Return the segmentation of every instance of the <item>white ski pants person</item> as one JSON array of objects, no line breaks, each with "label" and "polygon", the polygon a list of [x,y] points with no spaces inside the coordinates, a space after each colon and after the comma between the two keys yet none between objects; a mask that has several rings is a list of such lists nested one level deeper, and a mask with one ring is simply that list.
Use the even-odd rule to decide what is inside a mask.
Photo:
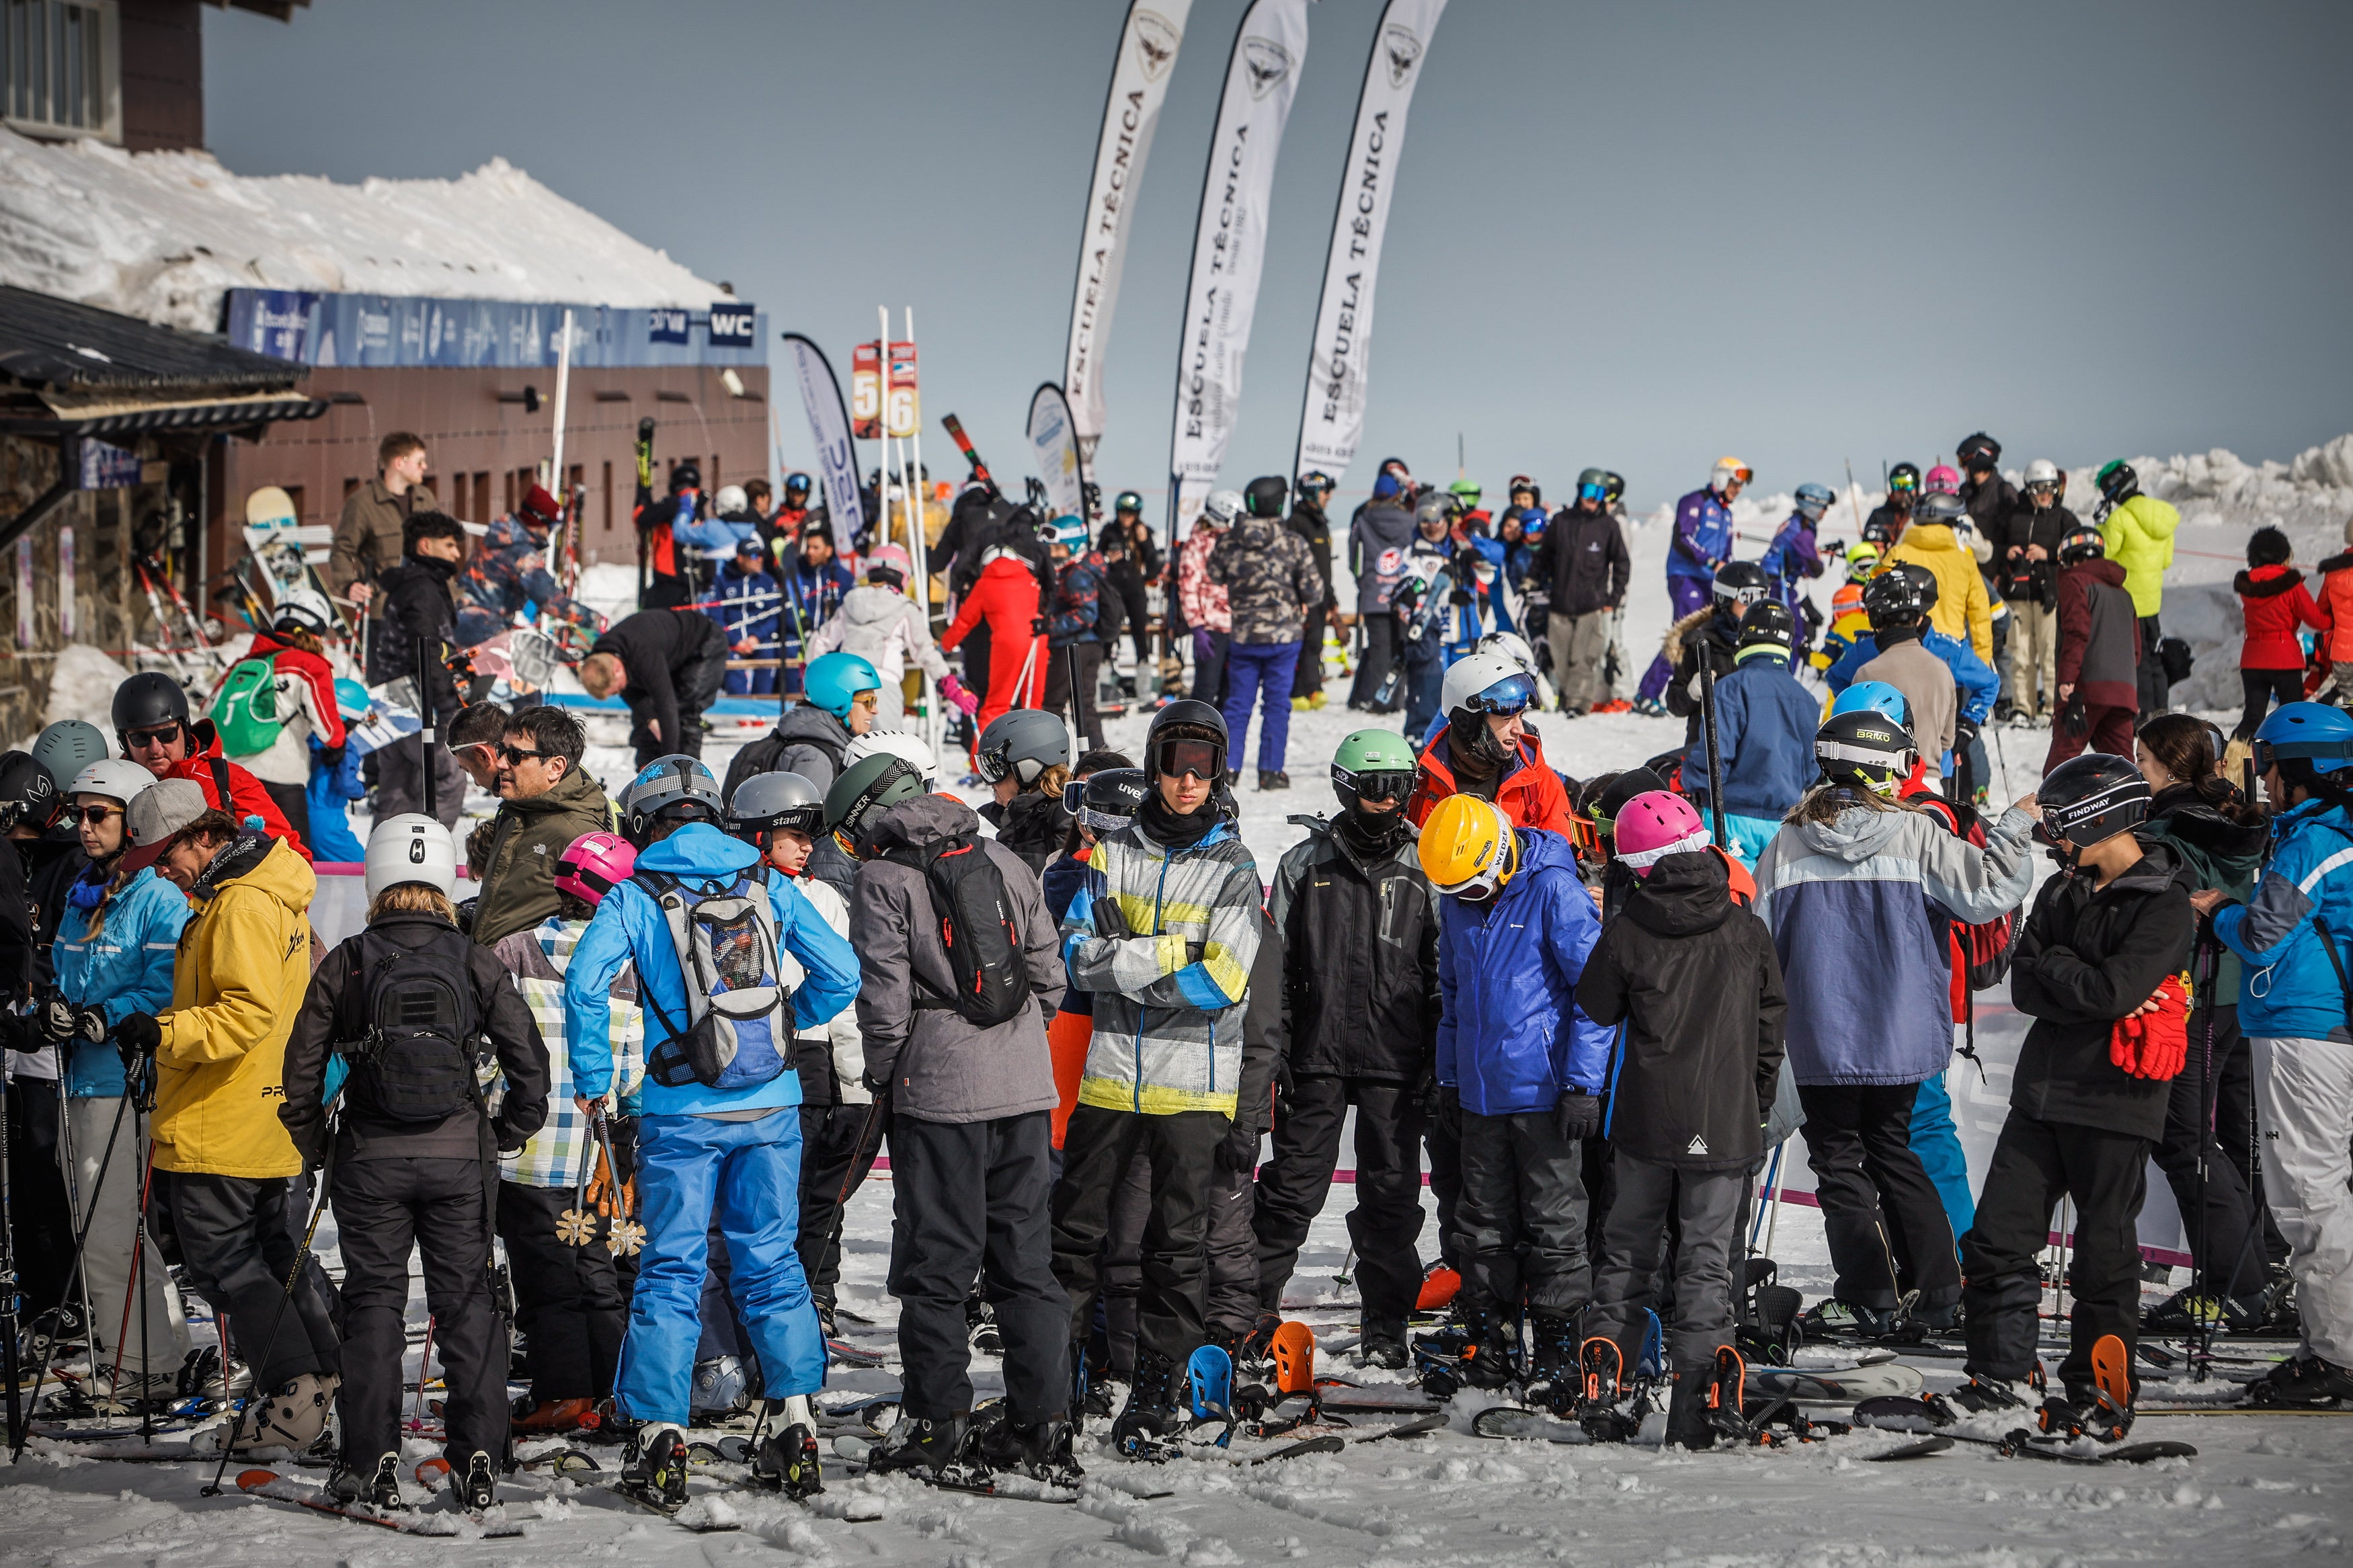
[{"label": "white ski pants person", "polygon": [[119,1347],[125,1378],[145,1373],[168,1377],[177,1373],[191,1346],[182,1302],[157,1251],[151,1223],[139,1279],[143,1306],[139,1315],[126,1311],[132,1249],[138,1233],[147,1150],[134,1136],[132,1113],[124,1113],[101,1189],[97,1183],[120,1100],[110,1098],[70,1098],[68,1106],[76,1170],[70,1173],[77,1226],[88,1227],[82,1263],[93,1320],[90,1327],[102,1391]]},{"label": "white ski pants person", "polygon": [[2289,1245],[2306,1352],[2338,1366],[2353,1365],[2353,1047],[2326,1040],[2256,1037],[2250,1040],[2254,1097],[2261,1134],[2264,1192],[2281,1233]]}]

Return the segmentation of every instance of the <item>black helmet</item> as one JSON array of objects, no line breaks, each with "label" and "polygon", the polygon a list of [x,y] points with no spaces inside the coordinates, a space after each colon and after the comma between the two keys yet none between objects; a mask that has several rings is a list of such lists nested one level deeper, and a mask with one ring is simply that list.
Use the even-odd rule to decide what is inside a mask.
[{"label": "black helmet", "polygon": [[1939,591],[1933,573],[1914,562],[1901,562],[1892,564],[1864,585],[1863,607],[1873,629],[1910,626],[1926,617],[1936,602]]},{"label": "black helmet", "polygon": [[2137,472],[2130,464],[2122,460],[2114,460],[2101,467],[2095,477],[2096,487],[2103,497],[2112,504],[2120,504],[2138,493]]},{"label": "black helmet", "polygon": [[1050,766],[1070,764],[1072,753],[1070,731],[1060,713],[1035,709],[1013,709],[997,718],[982,731],[975,750],[976,770],[985,783],[993,784],[1010,775],[1026,789]]},{"label": "black helmet", "polygon": [[1760,566],[1755,563],[1733,561],[1725,563],[1714,575],[1714,595],[1717,601],[1734,601],[1741,611],[1764,600],[1769,594],[1769,584]]},{"label": "black helmet", "polygon": [[1222,783],[1229,745],[1229,733],[1222,713],[1212,704],[1195,699],[1184,699],[1170,703],[1156,712],[1146,733],[1145,772],[1148,779],[1164,773],[1164,749],[1176,742],[1188,741],[1210,742],[1216,750],[1211,784]]},{"label": "black helmet", "polygon": [[2104,559],[2105,552],[2105,538],[2096,528],[2086,525],[2073,530],[2062,541],[2057,558],[2063,566],[2075,564],[2087,560]]},{"label": "black helmet", "polygon": [[1924,496],[1915,506],[1913,519],[1915,526],[1933,524],[1951,525],[1963,521],[1968,516],[1965,503],[1956,495],[1940,492]]},{"label": "black helmet", "polygon": [[47,768],[28,752],[11,750],[0,754],[0,833],[23,826],[45,830],[56,822],[65,799]]},{"label": "black helmet", "polygon": [[1984,432],[1977,432],[1964,438],[1957,447],[1956,455],[1959,467],[1968,471],[1994,468],[1998,463],[2002,448],[1999,442]]},{"label": "black helmet", "polygon": [[1778,600],[1766,599],[1751,605],[1742,615],[1739,625],[1738,657],[1746,657],[1752,649],[1771,647],[1786,655],[1793,648],[1796,639],[1795,620],[1788,607]]},{"label": "black helmet", "polygon": [[1281,518],[1288,497],[1288,485],[1280,476],[1268,475],[1252,479],[1245,489],[1244,495],[1248,514],[1255,518],[1269,519]]},{"label": "black helmet", "polygon": [[1100,771],[1082,780],[1071,780],[1063,787],[1063,808],[1099,837],[1126,827],[1142,806],[1149,786],[1144,772],[1130,767]]},{"label": "black helmet", "polygon": [[698,465],[691,460],[683,460],[671,468],[669,482],[671,492],[675,493],[691,488],[701,489],[702,479]]},{"label": "black helmet", "polygon": [[1827,781],[1891,795],[1908,778],[1918,758],[1911,732],[1884,715],[1870,709],[1859,709],[1828,718],[1816,732],[1815,753]]},{"label": "black helmet", "polygon": [[2052,839],[2084,849],[2134,827],[2145,818],[2152,794],[2143,774],[2131,760],[2108,753],[2086,752],[2063,763],[2043,779],[2036,793],[2042,808],[2044,832]]},{"label": "black helmet", "polygon": [[1606,474],[1606,484],[1604,497],[1605,504],[1614,505],[1623,495],[1626,489],[1626,481],[1623,476],[1613,471]]},{"label": "black helmet", "polygon": [[1145,502],[1140,493],[1133,490],[1124,490],[1117,494],[1113,503],[1114,513],[1133,512],[1141,515]]},{"label": "black helmet", "polygon": [[727,831],[737,836],[756,836],[756,841],[765,845],[766,835],[777,829],[788,829],[815,837],[824,826],[825,802],[813,782],[798,773],[780,771],[754,774],[740,782],[727,805]]},{"label": "black helmet", "polygon": [[185,691],[174,678],[159,671],[147,671],[132,675],[117,687],[112,699],[111,718],[119,740],[127,731],[149,729],[174,721],[186,724],[191,717]]},{"label": "black helmet", "polygon": [[1888,491],[1891,503],[1900,495],[1917,497],[1921,489],[1921,472],[1917,466],[1909,462],[1897,462],[1888,471]]},{"label": "black helmet", "polygon": [[863,759],[842,773],[826,795],[825,808],[826,826],[861,846],[873,817],[885,808],[925,793],[920,773],[913,765],[896,754],[884,752]]},{"label": "black helmet", "polygon": [[1320,470],[1312,470],[1299,475],[1295,489],[1303,498],[1311,495],[1327,496],[1336,489],[1335,482],[1331,476]]}]

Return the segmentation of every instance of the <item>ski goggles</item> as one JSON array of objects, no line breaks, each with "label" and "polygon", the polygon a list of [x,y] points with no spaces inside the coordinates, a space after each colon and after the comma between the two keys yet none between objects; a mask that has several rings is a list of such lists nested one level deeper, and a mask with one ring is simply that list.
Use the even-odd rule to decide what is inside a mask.
[{"label": "ski goggles", "polygon": [[1746,465],[1737,465],[1730,468],[1726,476],[1729,480],[1746,486],[1753,480],[1753,469]]},{"label": "ski goggles", "polygon": [[1891,476],[1888,480],[1888,489],[1891,495],[1900,493],[1910,493],[1917,490],[1919,484],[1917,477],[1910,474],[1899,473]]},{"label": "ski goggles", "polygon": [[2047,499],[2057,496],[2060,489],[2059,480],[2033,480],[2023,488],[2029,495],[2039,496]]},{"label": "ski goggles", "polygon": [[759,847],[766,848],[770,836],[780,831],[793,833],[814,839],[824,827],[823,805],[795,806],[772,817],[754,822],[740,822],[733,825],[733,831],[754,836]]},{"label": "ski goggles", "polygon": [[1010,755],[1010,744],[1001,744],[996,747],[976,752],[975,770],[984,783],[993,784],[1011,775],[1015,763]]},{"label": "ski goggles", "polygon": [[1602,500],[1606,499],[1607,489],[1606,484],[1597,482],[1578,486],[1577,495],[1580,500]]},{"label": "ski goggles", "polygon": [[1473,711],[1510,716],[1520,714],[1532,705],[1537,696],[1533,678],[1522,673],[1505,678],[1467,699],[1463,706]]},{"label": "ski goggles", "polygon": [[1440,893],[1478,903],[1493,897],[1517,870],[1516,832],[1506,825],[1504,840],[1488,863],[1461,882],[1437,886]]},{"label": "ski goggles", "polygon": [[2305,759],[2316,762],[2343,762],[2353,758],[2353,742],[2325,740],[2276,742],[2256,739],[2252,742],[2252,753],[2258,776],[2267,773],[2282,760]]},{"label": "ski goggles", "polygon": [[1213,741],[1181,738],[1171,738],[1161,741],[1151,755],[1151,772],[1155,776],[1181,777],[1189,775],[1206,782],[1215,783],[1222,778],[1224,771],[1223,749]]},{"label": "ski goggles", "polygon": [[1332,771],[1333,781],[1342,788],[1353,791],[1362,800],[1395,800],[1403,798],[1412,787],[1417,775],[1414,770],[1372,770],[1353,773],[1335,764]]}]

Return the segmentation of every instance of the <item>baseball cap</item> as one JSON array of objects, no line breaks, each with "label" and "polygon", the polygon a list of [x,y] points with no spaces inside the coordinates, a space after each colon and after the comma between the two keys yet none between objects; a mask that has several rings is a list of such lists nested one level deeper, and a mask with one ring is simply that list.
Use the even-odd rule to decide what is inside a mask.
[{"label": "baseball cap", "polygon": [[121,864],[123,872],[134,872],[153,865],[177,834],[212,809],[202,787],[192,780],[164,780],[139,793],[126,806],[125,827],[130,845]]}]

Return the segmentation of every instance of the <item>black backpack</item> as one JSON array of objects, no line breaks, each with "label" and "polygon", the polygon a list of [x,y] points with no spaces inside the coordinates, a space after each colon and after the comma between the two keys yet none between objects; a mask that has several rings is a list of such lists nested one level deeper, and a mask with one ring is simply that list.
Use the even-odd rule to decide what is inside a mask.
[{"label": "black backpack", "polygon": [[[923,850],[902,846],[886,852],[881,858],[922,872],[930,895],[954,983],[954,994],[915,1002],[916,1008],[950,1008],[978,1027],[994,1027],[1018,1016],[1029,1001],[1031,991],[1020,936],[1001,871],[977,837],[959,835]],[[917,983],[937,992],[917,971]]]},{"label": "black backpack", "polygon": [[352,938],[353,982],[349,986],[342,1050],[352,1068],[343,1094],[353,1110],[366,1121],[427,1126],[482,1102],[475,1066],[482,1030],[470,975],[473,944],[452,928],[411,949],[372,929]]}]

